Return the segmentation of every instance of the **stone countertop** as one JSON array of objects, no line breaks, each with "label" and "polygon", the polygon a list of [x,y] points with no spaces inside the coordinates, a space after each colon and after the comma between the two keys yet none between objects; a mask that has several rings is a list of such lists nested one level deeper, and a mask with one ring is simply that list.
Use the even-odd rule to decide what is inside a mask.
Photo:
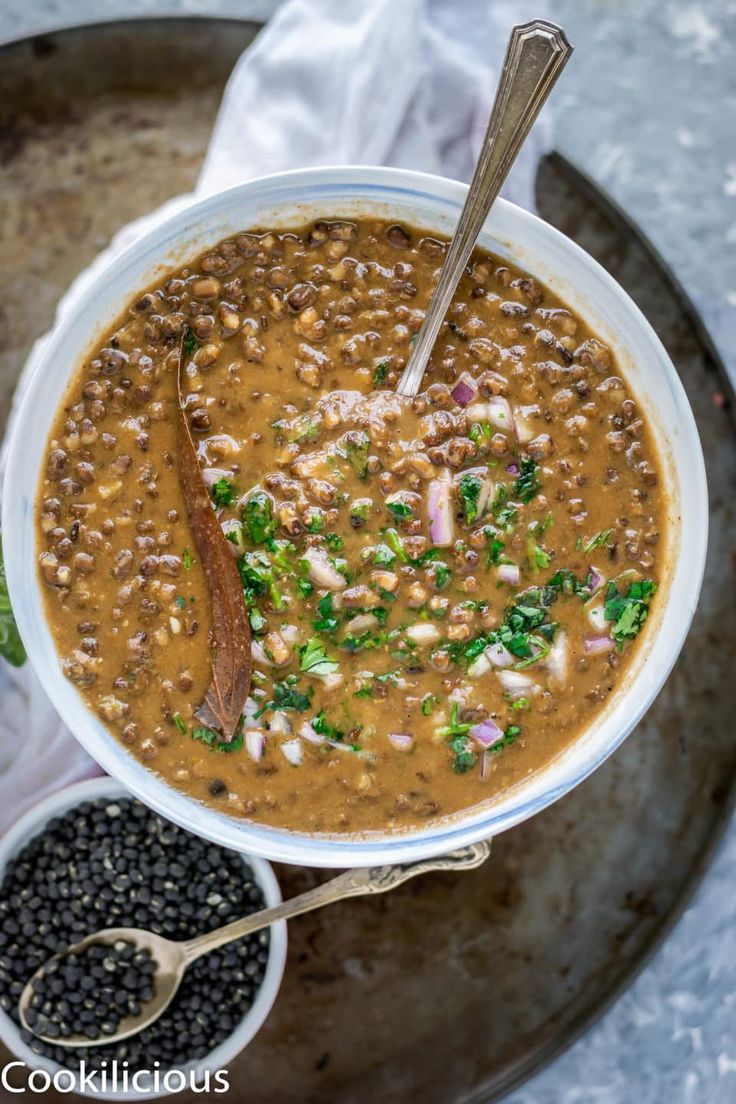
[{"label": "stone countertop", "polygon": [[[555,0],[554,9],[578,49],[556,96],[558,149],[604,187],[644,231],[673,270],[698,309],[736,385],[736,2],[723,0]],[[736,1044],[734,1037],[736,993],[736,908],[731,884],[736,856],[736,827],[732,826],[709,873],[674,932],[632,986],[598,1024],[558,1060],[509,1097],[506,1104],[630,1104],[635,1093],[638,1104],[729,1104],[736,1098]],[[3,0],[0,16],[0,42],[69,25],[125,17],[171,14],[267,18],[280,0]]]}]

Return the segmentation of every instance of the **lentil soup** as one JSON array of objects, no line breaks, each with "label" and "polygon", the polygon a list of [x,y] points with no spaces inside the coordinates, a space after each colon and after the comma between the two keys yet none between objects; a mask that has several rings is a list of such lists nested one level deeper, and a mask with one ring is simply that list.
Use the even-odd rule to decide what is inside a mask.
[{"label": "lentil soup", "polygon": [[[539,281],[476,249],[439,336],[420,396],[405,400],[394,393],[444,258],[446,242],[409,226],[360,219],[316,222],[292,231],[243,233],[222,243],[138,297],[79,369],[51,432],[38,504],[38,555],[48,618],[66,675],[129,751],[179,789],[232,815],[304,832],[342,833],[407,829],[493,799],[544,766],[587,729],[620,683],[662,576],[666,509],[651,430],[610,350]],[[208,586],[191,537],[177,469],[177,367],[184,356],[184,405],[205,482],[238,566],[253,635],[253,675],[241,729],[230,743],[196,717],[213,668]]]}]

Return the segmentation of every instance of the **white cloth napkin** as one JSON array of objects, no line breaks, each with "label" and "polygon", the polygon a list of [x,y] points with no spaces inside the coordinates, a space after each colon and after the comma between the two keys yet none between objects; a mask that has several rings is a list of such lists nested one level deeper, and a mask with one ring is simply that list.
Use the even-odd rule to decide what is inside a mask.
[{"label": "white cloth napkin", "polygon": [[[58,306],[57,319],[72,308],[77,297],[120,250],[166,216],[207,194],[260,175],[297,167],[331,164],[391,164],[469,180],[485,129],[510,25],[546,14],[544,3],[519,0],[320,0],[287,0],[238,62],[228,84],[194,195],[180,196],[121,230],[91,265],[78,276]],[[59,720],[28,664],[17,671],[0,660],[0,830],[46,792],[100,771]],[[503,188],[505,196],[532,209],[537,163],[550,144],[549,122],[541,118]],[[35,344],[16,390],[16,404],[46,338]]]}]

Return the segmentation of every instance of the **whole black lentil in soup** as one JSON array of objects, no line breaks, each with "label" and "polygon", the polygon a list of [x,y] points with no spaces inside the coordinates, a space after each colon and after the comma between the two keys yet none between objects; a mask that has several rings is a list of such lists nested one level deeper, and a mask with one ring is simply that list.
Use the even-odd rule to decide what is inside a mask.
[{"label": "whole black lentil in soup", "polygon": [[[132,303],[95,353],[82,365],[53,429],[39,501],[39,568],[46,587],[48,616],[67,675],[129,751],[179,788],[234,815],[312,833],[407,828],[492,798],[548,762],[583,731],[616,689],[654,597],[662,566],[665,509],[651,429],[611,353],[547,288],[484,251],[476,250],[440,334],[420,396],[402,400],[394,392],[439,273],[447,243],[408,226],[325,220],[291,232],[242,233],[202,256]],[[253,632],[254,674],[241,732],[228,744],[194,717],[212,672],[208,591],[189,530],[176,471],[176,366],[182,341],[186,366],[186,411],[213,504],[237,561]]]}]

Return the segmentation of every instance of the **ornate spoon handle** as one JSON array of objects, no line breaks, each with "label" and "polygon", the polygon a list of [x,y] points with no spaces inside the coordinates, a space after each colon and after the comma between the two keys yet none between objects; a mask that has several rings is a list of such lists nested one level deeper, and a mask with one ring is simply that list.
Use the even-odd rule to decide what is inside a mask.
[{"label": "ornate spoon handle", "polygon": [[422,873],[439,870],[461,871],[478,867],[489,857],[491,846],[490,842],[480,842],[436,858],[403,864],[348,870],[333,879],[276,906],[263,910],[189,941],[184,946],[187,965],[209,951],[266,927],[278,920],[287,919],[324,906],[344,898],[383,893]]},{"label": "ornate spoon handle", "polygon": [[428,360],[455,290],[483,225],[522,144],[573,50],[561,28],[544,20],[536,20],[512,30],[490,119],[468,195],[417,340],[397,388],[399,394],[412,397],[418,393]]}]

